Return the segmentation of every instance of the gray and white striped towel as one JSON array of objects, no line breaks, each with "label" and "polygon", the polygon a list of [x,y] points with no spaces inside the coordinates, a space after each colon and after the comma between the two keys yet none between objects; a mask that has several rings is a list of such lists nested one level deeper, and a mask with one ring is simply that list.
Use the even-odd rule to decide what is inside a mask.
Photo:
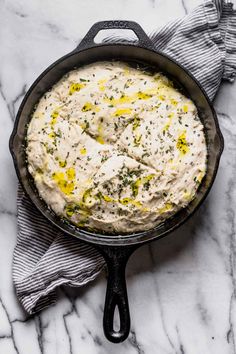
[{"label": "gray and white striped towel", "polygon": [[[27,198],[19,186],[17,202],[18,210],[18,238],[13,259],[13,279],[18,297],[25,310],[30,314],[43,309],[56,301],[56,289],[59,285],[81,286],[94,279],[105,265],[103,259],[94,248],[60,232],[41,215]],[[216,0],[207,0],[191,13],[183,18],[168,24],[163,28],[150,35],[157,49],[169,55],[191,71],[205,89],[210,99],[214,98],[222,79],[233,81],[236,73],[236,13],[233,9],[232,4]]]}]

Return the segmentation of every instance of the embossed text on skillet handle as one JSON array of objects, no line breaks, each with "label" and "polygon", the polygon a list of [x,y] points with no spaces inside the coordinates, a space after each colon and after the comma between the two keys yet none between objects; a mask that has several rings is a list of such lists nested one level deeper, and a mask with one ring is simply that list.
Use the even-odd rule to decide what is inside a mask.
[{"label": "embossed text on skillet handle", "polygon": [[139,24],[133,21],[117,20],[112,20],[110,21],[101,21],[94,24],[90,29],[77,47],[74,51],[79,51],[84,49],[87,48],[101,45],[102,44],[97,44],[94,42],[94,38],[95,38],[99,31],[103,30],[112,29],[128,29],[133,31],[136,35],[139,41],[134,44],[139,45],[148,48],[153,48],[153,43]]}]

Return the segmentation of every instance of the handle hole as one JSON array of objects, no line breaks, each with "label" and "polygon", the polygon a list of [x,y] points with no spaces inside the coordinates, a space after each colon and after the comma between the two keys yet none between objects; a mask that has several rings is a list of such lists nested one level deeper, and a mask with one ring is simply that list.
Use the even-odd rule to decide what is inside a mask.
[{"label": "handle hole", "polygon": [[119,332],[121,327],[120,319],[119,308],[118,310],[118,306],[117,304],[114,310],[113,323],[113,328],[114,332]]},{"label": "handle hole", "polygon": [[111,40],[122,40],[124,39],[130,41],[137,41],[138,39],[134,32],[132,30],[128,29],[108,29],[104,30],[100,30],[97,34],[94,39],[95,44],[99,44],[103,42],[108,42]]}]

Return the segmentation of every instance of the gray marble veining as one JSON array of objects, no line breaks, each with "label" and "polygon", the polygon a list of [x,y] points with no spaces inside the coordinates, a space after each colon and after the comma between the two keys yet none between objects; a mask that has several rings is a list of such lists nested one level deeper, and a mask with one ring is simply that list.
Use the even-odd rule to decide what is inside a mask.
[{"label": "gray marble veining", "polygon": [[217,177],[212,191],[202,207],[189,222],[172,235],[157,242],[139,249],[131,258],[127,270],[127,281],[132,321],[131,333],[127,341],[119,345],[113,345],[104,338],[102,327],[103,308],[106,282],[104,274],[84,288],[74,289],[63,288],[59,290],[59,298],[56,305],[35,316],[29,317],[24,313],[15,296],[11,275],[12,254],[16,240],[16,196],[17,182],[8,148],[8,141],[16,111],[26,91],[42,70],[59,57],[73,49],[95,21],[106,19],[131,19],[140,23],[148,33],[172,19],[183,16],[201,2],[197,0],[112,0],[73,0],[69,2],[64,0],[47,1],[1,0],[0,25],[0,41],[1,45],[0,66],[0,222],[0,354],[124,354],[231,354],[236,353],[236,279],[235,275],[236,249],[235,235],[236,179],[236,117],[235,108],[236,84],[223,84],[214,103],[225,139],[225,149]]}]

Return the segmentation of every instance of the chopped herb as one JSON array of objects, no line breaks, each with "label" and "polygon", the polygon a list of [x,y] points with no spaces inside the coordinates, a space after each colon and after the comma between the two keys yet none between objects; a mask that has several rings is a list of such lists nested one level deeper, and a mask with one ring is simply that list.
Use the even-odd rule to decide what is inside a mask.
[{"label": "chopped herb", "polygon": [[80,78],[80,82],[89,82],[91,80],[85,80],[87,79]]}]

